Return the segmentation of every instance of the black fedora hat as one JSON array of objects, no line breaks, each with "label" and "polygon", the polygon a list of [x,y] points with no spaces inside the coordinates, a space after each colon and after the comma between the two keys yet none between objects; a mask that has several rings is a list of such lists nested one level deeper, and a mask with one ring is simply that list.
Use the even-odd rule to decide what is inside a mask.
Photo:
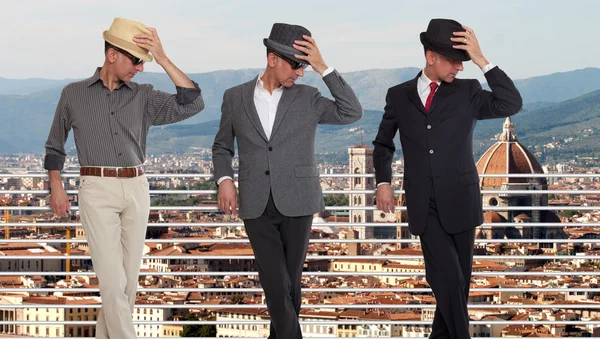
[{"label": "black fedora hat", "polygon": [[282,23],[275,23],[272,27],[269,37],[264,39],[263,42],[266,47],[283,56],[302,64],[307,64],[306,60],[300,60],[293,55],[306,55],[306,54],[296,49],[292,46],[295,40],[304,40],[303,35],[311,36],[311,32],[302,26]]},{"label": "black fedora hat", "polygon": [[420,40],[425,47],[446,57],[456,61],[469,61],[470,57],[466,51],[454,48],[453,45],[460,44],[450,40],[450,38],[454,37],[453,32],[466,31],[459,22],[449,19],[432,19],[427,27],[427,31],[420,34]]}]

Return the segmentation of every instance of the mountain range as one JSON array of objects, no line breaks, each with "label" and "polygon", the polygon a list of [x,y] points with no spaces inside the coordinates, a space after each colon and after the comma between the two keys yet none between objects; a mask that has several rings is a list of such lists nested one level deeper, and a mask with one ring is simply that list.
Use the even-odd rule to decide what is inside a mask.
[{"label": "mountain range", "polygon": [[[588,154],[600,153],[595,127],[600,121],[600,68],[586,68],[577,70],[515,80],[515,84],[523,96],[525,105],[524,110],[513,118],[520,142],[543,155],[552,155],[552,149],[542,147],[549,143],[563,144],[554,151],[567,148]],[[36,152],[44,153],[44,145],[62,87],[75,79],[56,80],[42,79],[10,79],[0,78],[0,134],[0,153]],[[242,69],[190,74],[190,78],[200,85],[206,106],[205,110],[196,116],[179,124],[152,128],[148,138],[148,153],[189,153],[192,147],[210,147],[217,129],[223,92],[228,88],[253,79],[259,73],[260,69]],[[333,153],[342,156],[347,155],[346,146],[360,143],[359,129],[364,131],[364,143],[369,145],[375,136],[385,102],[385,95],[389,87],[413,78],[420,71],[417,67],[394,69],[380,69],[343,73],[344,77],[356,92],[365,110],[365,117],[355,124],[343,126],[320,126],[317,137],[318,153]],[[501,131],[503,120],[480,121],[475,131],[474,143],[476,156],[493,144],[493,137]],[[141,73],[135,78],[136,82],[153,84],[156,89],[174,93],[174,87],[165,73]],[[318,87],[325,96],[331,95],[316,72],[306,72],[306,76],[298,82]]]}]

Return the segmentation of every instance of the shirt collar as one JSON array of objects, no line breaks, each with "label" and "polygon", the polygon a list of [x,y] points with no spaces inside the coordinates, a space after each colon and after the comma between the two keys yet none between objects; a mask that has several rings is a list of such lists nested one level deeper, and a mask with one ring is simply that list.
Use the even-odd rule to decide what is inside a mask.
[{"label": "shirt collar", "polygon": [[[257,78],[256,88],[259,88],[266,91],[265,87],[264,89],[264,84],[262,80],[261,79],[264,74],[264,72],[260,72]],[[275,89],[274,91],[278,91],[283,89],[283,86],[279,86],[281,87]]]},{"label": "shirt collar", "polygon": [[[89,87],[93,85],[99,81],[102,83],[100,76],[100,72],[102,68],[103,67],[97,67],[95,72],[92,77],[90,77],[87,81],[87,86]],[[121,85],[124,85],[130,89],[133,87],[131,82],[121,82]],[[118,89],[122,86],[120,86],[116,88]]]},{"label": "shirt collar", "polygon": [[[427,88],[428,90],[429,84],[433,81],[425,75],[425,70],[423,69],[421,73],[421,75],[418,80],[418,88],[419,94],[423,93]],[[437,82],[438,86],[442,83],[441,82]]]}]

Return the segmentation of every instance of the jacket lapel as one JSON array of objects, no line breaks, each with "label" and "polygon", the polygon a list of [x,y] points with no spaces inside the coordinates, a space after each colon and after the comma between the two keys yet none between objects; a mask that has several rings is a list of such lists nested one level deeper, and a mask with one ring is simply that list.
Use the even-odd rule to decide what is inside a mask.
[{"label": "jacket lapel", "polygon": [[427,115],[428,113],[425,109],[419,95],[417,87],[417,83],[420,76],[421,76],[421,72],[419,72],[419,73],[414,79],[409,82],[405,88],[407,96],[408,96],[415,106],[417,108],[424,114]]},{"label": "jacket lapel", "polygon": [[455,91],[455,87],[451,84],[443,82],[442,82],[440,86],[437,90],[433,98],[429,112],[430,115],[440,103],[450,96],[450,94],[454,92]]},{"label": "jacket lapel", "polygon": [[273,127],[271,134],[271,140],[276,132],[283,119],[295,97],[299,90],[298,86],[295,85],[291,87],[283,89],[283,93],[278,105]]},{"label": "jacket lapel", "polygon": [[264,140],[268,142],[268,139],[264,130],[254,103],[254,93],[258,77],[258,76],[251,81],[243,85],[242,90],[242,99],[244,107],[249,119],[260,135]]}]

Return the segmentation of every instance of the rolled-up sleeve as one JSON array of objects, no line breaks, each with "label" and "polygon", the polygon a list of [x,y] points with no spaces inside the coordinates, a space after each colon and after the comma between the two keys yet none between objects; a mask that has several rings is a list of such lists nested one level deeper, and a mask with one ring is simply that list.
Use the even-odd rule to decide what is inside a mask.
[{"label": "rolled-up sleeve", "polygon": [[150,86],[150,92],[148,99],[147,113],[153,125],[161,125],[173,123],[181,121],[191,117],[203,110],[205,106],[201,94],[201,90],[196,82],[194,82],[194,88],[176,87],[177,94],[171,94],[161,91],[155,90]]},{"label": "rolled-up sleeve", "polygon": [[63,90],[58,104],[56,110],[54,118],[45,147],[46,151],[44,162],[44,168],[47,170],[63,170],[66,154],[64,147],[70,131],[71,129],[71,122],[66,91]]}]

